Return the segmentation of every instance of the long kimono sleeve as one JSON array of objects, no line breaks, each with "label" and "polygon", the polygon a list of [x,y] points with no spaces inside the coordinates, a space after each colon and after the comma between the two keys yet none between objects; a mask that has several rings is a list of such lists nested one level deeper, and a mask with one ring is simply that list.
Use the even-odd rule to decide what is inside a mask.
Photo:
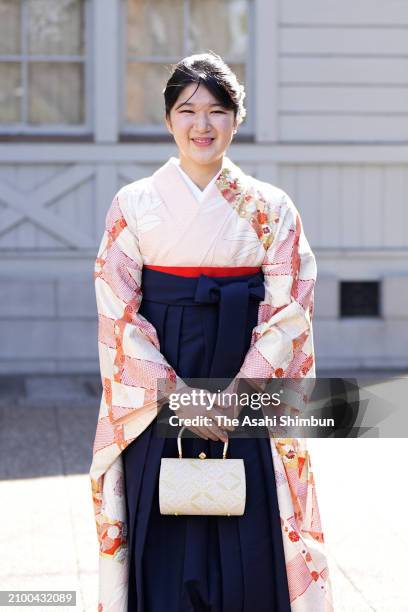
[{"label": "long kimono sleeve", "polygon": [[[251,344],[237,378],[267,381],[272,378],[287,378],[286,385],[293,386],[299,401],[295,402],[296,409],[302,409],[314,386],[315,364],[312,323],[314,290],[317,272],[315,257],[306,238],[299,213],[288,195],[284,193],[280,207],[274,210],[270,223],[277,222],[277,228],[266,249],[263,267],[265,287],[265,300],[260,304],[258,324],[253,331]],[[331,587],[313,471],[305,438],[284,438],[273,435],[270,441],[272,452],[292,611],[301,611],[308,609],[323,612],[332,611]]]},{"label": "long kimono sleeve", "polygon": [[266,379],[278,377],[292,378],[315,377],[315,363],[312,324],[314,289],[317,271],[316,260],[305,235],[299,213],[289,196],[285,194],[281,207],[277,227],[272,242],[266,251],[262,269],[264,274],[265,298],[260,307],[258,324],[253,331],[251,346],[240,370],[239,377],[258,378]]},{"label": "long kimono sleeve", "polygon": [[[285,386],[290,387],[296,400],[289,405],[295,408],[295,412],[303,408],[314,386],[315,362],[312,325],[314,289],[317,273],[316,260],[304,232],[299,212],[288,195],[284,194],[279,212],[279,218],[274,217],[277,227],[272,240],[266,251],[263,266],[265,289],[265,300],[260,304],[258,324],[253,330],[251,347],[248,351],[237,378],[267,381],[272,378],[286,378]],[[274,438],[274,445],[282,460],[292,499],[294,514],[299,530],[319,541],[323,540],[310,457],[306,447],[306,440],[301,438]],[[292,507],[288,508],[288,514],[292,513]]]},{"label": "long kimono sleeve", "polygon": [[[141,278],[143,263],[137,237],[136,216],[133,208],[137,201],[135,195],[125,187],[114,198],[106,216],[105,228],[95,263],[94,275],[98,318],[98,345],[100,368],[103,390],[93,449],[93,461],[90,472],[98,537],[102,551],[113,554],[112,538],[105,536],[112,524],[123,523],[124,517],[116,516],[108,497],[112,492],[115,485],[104,486],[116,471],[119,478],[122,465],[116,461],[121,453],[152,421],[157,415],[158,381],[168,381],[169,388],[174,388],[181,381],[161,353],[156,330],[138,311],[142,299]],[[118,539],[118,545],[124,542]]]}]

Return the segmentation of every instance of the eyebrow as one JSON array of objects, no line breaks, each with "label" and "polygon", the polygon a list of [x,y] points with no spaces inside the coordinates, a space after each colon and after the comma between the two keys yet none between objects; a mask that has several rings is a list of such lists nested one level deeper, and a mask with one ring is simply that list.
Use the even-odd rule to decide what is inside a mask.
[{"label": "eyebrow", "polygon": [[[195,106],[195,104],[190,102],[186,102],[182,103],[176,107],[176,110],[182,106]],[[214,107],[212,106],[219,106],[223,107],[221,103],[212,103],[208,106]]]}]

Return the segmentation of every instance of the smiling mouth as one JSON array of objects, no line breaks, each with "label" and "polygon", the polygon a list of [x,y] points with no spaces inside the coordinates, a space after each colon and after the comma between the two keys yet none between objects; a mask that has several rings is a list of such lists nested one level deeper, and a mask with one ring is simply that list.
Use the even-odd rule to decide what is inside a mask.
[{"label": "smiling mouth", "polygon": [[212,143],[214,139],[215,138],[193,138],[192,141],[196,144],[202,146],[206,146]]}]

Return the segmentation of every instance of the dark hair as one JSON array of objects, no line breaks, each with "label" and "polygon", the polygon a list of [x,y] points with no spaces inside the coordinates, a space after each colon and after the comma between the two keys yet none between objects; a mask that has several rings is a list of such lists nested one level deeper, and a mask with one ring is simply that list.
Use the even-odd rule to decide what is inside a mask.
[{"label": "dark hair", "polygon": [[208,89],[224,108],[232,109],[238,125],[242,122],[246,114],[246,110],[243,104],[245,94],[244,87],[239,83],[235,74],[219,55],[211,52],[187,56],[172,67],[173,71],[163,91],[165,102],[166,117],[170,116],[170,112],[183,89],[191,83],[197,83],[196,91],[201,83]]}]

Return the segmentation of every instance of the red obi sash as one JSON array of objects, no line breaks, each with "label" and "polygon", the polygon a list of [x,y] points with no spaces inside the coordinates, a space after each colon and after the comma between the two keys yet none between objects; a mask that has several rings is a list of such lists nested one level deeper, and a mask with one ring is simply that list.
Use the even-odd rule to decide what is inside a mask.
[{"label": "red obi sash", "polygon": [[213,277],[219,277],[238,276],[258,273],[261,269],[261,266],[234,267],[210,267],[212,266],[205,267],[183,266],[179,267],[167,266],[160,266],[145,264],[144,268],[157,271],[184,277],[196,278],[202,275]]}]

